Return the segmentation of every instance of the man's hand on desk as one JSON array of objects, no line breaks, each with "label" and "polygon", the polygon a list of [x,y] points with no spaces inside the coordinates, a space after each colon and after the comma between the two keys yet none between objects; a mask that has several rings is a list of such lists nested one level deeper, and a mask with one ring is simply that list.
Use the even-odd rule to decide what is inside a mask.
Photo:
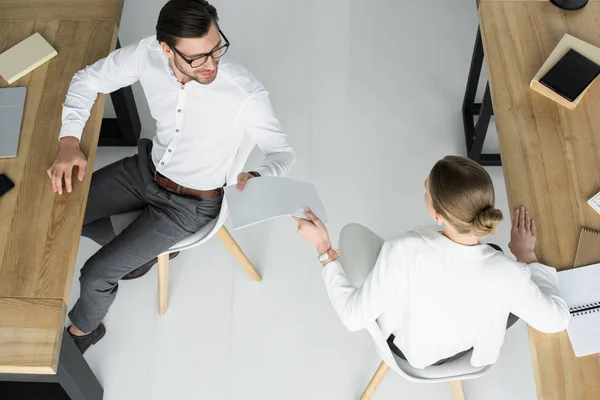
[{"label": "man's hand on desk", "polygon": [[74,167],[78,166],[78,172],[77,177],[80,182],[84,179],[87,162],[86,158],[80,148],[78,139],[74,137],[63,137],[60,142],[60,149],[54,164],[46,171],[52,183],[53,191],[61,195],[63,192],[63,175],[64,177],[66,190],[69,194],[72,190],[72,175]]},{"label": "man's hand on desk", "polygon": [[245,187],[246,183],[248,180],[253,178],[260,177],[260,173],[253,171],[249,171],[251,172],[243,172],[238,175],[238,179],[237,185],[236,187],[238,191],[242,191]]}]

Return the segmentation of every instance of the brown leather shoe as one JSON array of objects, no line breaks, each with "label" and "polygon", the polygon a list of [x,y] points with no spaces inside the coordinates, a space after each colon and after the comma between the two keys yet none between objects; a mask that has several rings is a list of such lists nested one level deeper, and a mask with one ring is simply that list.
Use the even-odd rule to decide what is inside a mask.
[{"label": "brown leather shoe", "polygon": [[[124,276],[121,280],[131,280],[139,278],[145,275],[154,265],[158,263],[158,259],[156,258],[129,273]],[[179,252],[169,253],[169,258],[170,260],[178,256]]]}]

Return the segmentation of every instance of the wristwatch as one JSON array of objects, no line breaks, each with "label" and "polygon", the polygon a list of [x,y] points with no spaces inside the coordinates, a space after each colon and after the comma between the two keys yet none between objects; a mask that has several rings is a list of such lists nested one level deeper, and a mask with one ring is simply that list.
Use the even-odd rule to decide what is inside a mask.
[{"label": "wristwatch", "polygon": [[339,253],[337,249],[331,248],[330,250],[325,253],[321,254],[318,258],[320,262],[324,265],[328,262],[331,261],[336,261],[339,257]]}]

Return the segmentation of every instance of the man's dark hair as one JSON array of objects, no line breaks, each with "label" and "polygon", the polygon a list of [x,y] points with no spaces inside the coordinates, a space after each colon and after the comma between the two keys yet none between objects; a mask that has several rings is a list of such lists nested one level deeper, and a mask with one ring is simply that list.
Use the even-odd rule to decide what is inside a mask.
[{"label": "man's dark hair", "polygon": [[170,0],[162,8],[159,15],[156,27],[156,35],[159,42],[164,42],[168,45],[174,47],[177,43],[178,38],[200,38],[205,36],[208,32],[210,27],[213,23],[218,25],[218,16],[216,8],[204,0]]}]

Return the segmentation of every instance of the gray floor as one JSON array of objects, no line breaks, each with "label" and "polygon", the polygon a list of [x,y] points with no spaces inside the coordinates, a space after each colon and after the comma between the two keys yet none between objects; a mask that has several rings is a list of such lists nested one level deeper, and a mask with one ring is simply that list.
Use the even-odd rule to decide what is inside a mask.
[{"label": "gray floor", "polygon": [[[477,23],[474,1],[431,0],[427,2],[332,0],[322,1],[222,0],[213,2],[220,12],[222,28],[232,43],[231,56],[248,67],[270,90],[274,107],[297,151],[299,161],[289,177],[315,182],[329,212],[331,234],[335,241],[342,226],[350,222],[361,222],[386,237],[431,223],[423,204],[423,182],[435,161],[447,154],[464,154],[464,143],[460,111]],[[329,305],[314,250],[297,236],[293,220],[284,218],[233,233],[263,275],[263,283],[253,283],[216,239],[199,248],[185,252],[172,262],[170,307],[167,316],[157,316],[157,274],[155,269],[141,280],[121,283],[119,295],[105,321],[108,336],[85,355],[106,390],[105,400],[223,399],[357,400],[379,363],[367,332],[347,333]],[[499,362],[486,377],[464,383],[468,400],[530,400],[536,397],[525,324],[520,323],[508,332]],[[120,35],[123,45],[152,34],[162,0],[127,0]],[[448,384],[422,385],[410,383],[390,372],[374,399],[452,399]],[[145,136],[153,136],[154,123],[137,85],[135,89]],[[132,153],[132,149],[101,148],[95,168]],[[489,168],[497,188],[498,207],[508,213],[501,168]],[[85,238],[81,243],[77,269],[98,247]],[[507,248],[509,225],[507,220],[491,240]],[[75,276],[71,301],[73,305],[80,287]],[[260,158],[255,153],[248,166],[255,166]],[[488,147],[495,148],[493,137]]]}]

